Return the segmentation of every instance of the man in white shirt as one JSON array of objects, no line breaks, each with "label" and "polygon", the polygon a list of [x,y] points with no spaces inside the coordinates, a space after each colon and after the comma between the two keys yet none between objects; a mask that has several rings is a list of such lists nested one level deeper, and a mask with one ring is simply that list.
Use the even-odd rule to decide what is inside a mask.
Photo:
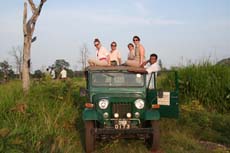
[{"label": "man in white shirt", "polygon": [[65,80],[67,77],[67,72],[63,66],[61,73],[60,71],[60,78]]},{"label": "man in white shirt", "polygon": [[[155,54],[151,54],[150,57],[150,59],[144,62],[143,63],[141,66],[146,68],[146,70],[148,73],[149,74],[153,72],[156,72],[160,70],[160,67],[157,62],[158,56]],[[147,63],[150,63],[150,65],[146,66]]]},{"label": "man in white shirt", "polygon": [[[150,57],[150,59],[144,62],[143,63],[141,66],[141,67],[145,67],[146,70],[148,74],[147,77],[147,83],[149,83],[149,80],[152,72],[156,72],[155,74],[156,74],[155,76],[157,76],[157,74],[158,71],[160,71],[160,67],[157,62],[158,57],[157,54],[151,54]],[[151,81],[149,87],[150,88],[154,88],[154,81]],[[150,63],[150,65],[146,66],[147,63]]]},{"label": "man in white shirt", "polygon": [[89,59],[88,62],[90,66],[97,66],[95,65],[102,66],[108,66],[108,56],[109,54],[106,48],[101,45],[100,40],[96,38],[94,41],[94,46],[96,47],[97,59]]}]

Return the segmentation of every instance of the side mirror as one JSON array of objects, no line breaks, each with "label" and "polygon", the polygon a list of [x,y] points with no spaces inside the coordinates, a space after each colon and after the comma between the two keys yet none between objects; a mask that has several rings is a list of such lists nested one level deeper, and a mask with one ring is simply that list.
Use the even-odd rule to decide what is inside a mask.
[{"label": "side mirror", "polygon": [[86,96],[87,92],[85,88],[80,87],[80,97],[82,97]]}]

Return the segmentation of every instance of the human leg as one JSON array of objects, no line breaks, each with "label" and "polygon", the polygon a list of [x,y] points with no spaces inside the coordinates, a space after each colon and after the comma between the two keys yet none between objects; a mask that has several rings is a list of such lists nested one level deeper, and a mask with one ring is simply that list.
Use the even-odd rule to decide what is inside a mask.
[{"label": "human leg", "polygon": [[127,60],[126,63],[126,65],[133,67],[140,67],[139,62],[140,61],[134,60]]}]

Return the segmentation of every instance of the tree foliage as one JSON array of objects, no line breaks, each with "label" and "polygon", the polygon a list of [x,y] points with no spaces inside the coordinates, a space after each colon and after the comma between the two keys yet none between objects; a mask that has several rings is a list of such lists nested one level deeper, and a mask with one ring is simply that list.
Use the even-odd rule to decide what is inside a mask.
[{"label": "tree foliage", "polygon": [[4,78],[6,81],[10,75],[10,77],[14,77],[14,71],[13,73],[12,67],[13,66],[9,65],[8,61],[4,60],[3,62],[0,62],[0,76]]},{"label": "tree foliage", "polygon": [[58,71],[60,71],[62,67],[69,68],[70,65],[69,62],[68,62],[63,59],[57,59],[54,64],[55,69]]},{"label": "tree foliage", "polygon": [[61,59],[57,59],[52,67],[56,68],[55,69],[55,71],[58,75],[56,76],[59,77],[59,75],[63,67],[67,70],[67,74],[69,77],[68,70],[70,66],[69,62],[65,61],[67,60]]},{"label": "tree foliage", "polygon": [[0,67],[2,71],[9,71],[7,70],[11,67],[8,62],[8,61],[3,60],[5,61],[1,62],[0,63]]},{"label": "tree foliage", "polygon": [[42,78],[43,74],[41,70],[36,70],[34,73],[34,77],[37,78]]}]

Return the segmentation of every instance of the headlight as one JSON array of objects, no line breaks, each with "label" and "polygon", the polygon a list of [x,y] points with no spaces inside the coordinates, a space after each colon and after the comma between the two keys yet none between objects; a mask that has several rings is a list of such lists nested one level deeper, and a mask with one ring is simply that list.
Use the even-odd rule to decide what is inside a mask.
[{"label": "headlight", "polygon": [[109,101],[106,99],[101,99],[99,102],[99,107],[102,109],[106,109],[108,107]]},{"label": "headlight", "polygon": [[119,116],[119,114],[118,113],[114,113],[114,118],[118,118]]},{"label": "headlight", "polygon": [[128,113],[126,114],[127,118],[131,118],[132,114],[131,116],[131,113]]},{"label": "headlight", "polygon": [[144,105],[144,101],[141,99],[137,99],[134,103],[136,108],[139,109],[143,109],[145,104]]}]

